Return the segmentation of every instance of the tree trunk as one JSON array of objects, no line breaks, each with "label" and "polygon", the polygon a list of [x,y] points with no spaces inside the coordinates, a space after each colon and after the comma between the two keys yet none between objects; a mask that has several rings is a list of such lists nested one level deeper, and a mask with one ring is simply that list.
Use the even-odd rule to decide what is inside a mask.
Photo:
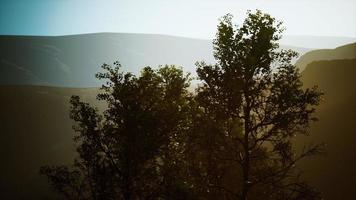
[{"label": "tree trunk", "polygon": [[249,187],[250,183],[249,181],[250,161],[249,143],[250,125],[250,116],[251,112],[249,95],[248,90],[248,88],[245,89],[246,106],[244,109],[244,138],[243,142],[244,150],[244,156],[242,169],[243,173],[243,179],[241,196],[241,200],[247,200],[248,198]]}]

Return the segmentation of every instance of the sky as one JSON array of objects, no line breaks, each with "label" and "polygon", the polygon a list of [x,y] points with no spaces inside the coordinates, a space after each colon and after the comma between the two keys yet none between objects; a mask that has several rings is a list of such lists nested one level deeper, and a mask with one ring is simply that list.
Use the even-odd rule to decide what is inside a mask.
[{"label": "sky", "polygon": [[234,14],[235,23],[240,24],[246,15],[246,11],[259,9],[270,14],[277,19],[283,21],[286,28],[285,35],[339,36],[356,37],[356,0],[0,0],[0,35],[64,35],[88,33],[105,32],[148,33],[174,35],[188,37],[209,39],[215,37],[216,26],[220,17],[228,13]]}]

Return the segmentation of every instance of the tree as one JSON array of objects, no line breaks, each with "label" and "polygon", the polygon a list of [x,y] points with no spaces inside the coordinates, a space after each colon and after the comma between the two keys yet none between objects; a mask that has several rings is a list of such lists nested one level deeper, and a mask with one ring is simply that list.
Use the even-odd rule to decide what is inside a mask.
[{"label": "tree", "polygon": [[71,97],[71,117],[78,124],[74,128],[78,145],[78,156],[73,166],[43,167],[40,172],[46,175],[56,190],[69,199],[122,199],[126,200],[147,199],[237,199],[241,200],[254,199],[278,200],[319,199],[320,194],[300,178],[301,171],[296,166],[299,160],[321,153],[322,145],[311,145],[306,147],[298,154],[293,145],[293,138],[297,135],[307,135],[309,124],[317,119],[313,115],[322,95],[316,87],[303,89],[298,70],[290,61],[298,54],[290,50],[279,50],[278,41],[283,30],[282,25],[269,15],[258,11],[254,13],[250,12],[241,27],[234,27],[231,14],[224,16],[218,26],[217,36],[214,42],[214,55],[218,63],[213,65],[208,65],[203,62],[197,63],[197,74],[200,81],[195,93],[189,93],[188,88],[191,79],[175,66],[165,66],[155,70],[149,67],[143,69],[139,77],[129,73],[122,73],[120,63],[115,63],[115,68],[105,64],[101,67],[106,71],[97,74],[97,78],[107,80],[101,89],[98,99],[107,103],[107,108],[103,114],[76,96]]},{"label": "tree", "polygon": [[195,122],[192,132],[190,149],[191,172],[199,185],[203,193],[209,193],[213,198],[228,199],[319,199],[319,193],[299,179],[300,175],[295,164],[302,159],[320,153],[322,149],[322,145],[310,145],[297,155],[294,149],[292,139],[297,135],[307,135],[309,123],[317,119],[312,116],[322,94],[315,88],[302,89],[299,71],[290,61],[298,54],[290,50],[279,50],[278,41],[283,30],[281,24],[268,14],[263,14],[260,10],[254,13],[248,11],[248,16],[241,27],[235,27],[232,23],[232,15],[224,16],[218,26],[218,30],[214,44],[214,55],[218,63],[214,65],[208,65],[203,62],[197,63],[197,74],[202,83],[198,88],[195,98],[197,102]]},{"label": "tree", "polygon": [[188,110],[190,96],[186,89],[189,85],[189,75],[184,75],[181,69],[171,66],[160,67],[157,71],[145,66],[139,78],[132,74],[120,72],[121,65],[117,61],[114,68],[106,64],[101,67],[106,71],[95,76],[108,81],[101,87],[102,93],[98,94],[98,99],[107,102],[107,108],[101,116],[98,111],[87,103],[82,102],[78,96],[72,96],[71,101],[71,117],[77,124],[74,128],[77,134],[75,139],[78,144],[78,157],[72,167],[63,166],[55,167],[46,166],[41,169],[41,173],[47,175],[54,188],[68,199],[153,199],[162,198],[166,199],[185,198],[188,193],[184,184],[180,179],[181,167],[179,137],[185,132],[186,114]]}]

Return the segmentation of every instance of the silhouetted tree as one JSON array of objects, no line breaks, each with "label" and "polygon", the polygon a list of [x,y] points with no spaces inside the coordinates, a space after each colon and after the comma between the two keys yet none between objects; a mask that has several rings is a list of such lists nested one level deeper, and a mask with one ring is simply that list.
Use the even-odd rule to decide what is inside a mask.
[{"label": "silhouetted tree", "polygon": [[96,74],[97,78],[107,80],[100,90],[104,91],[98,95],[98,99],[107,102],[107,108],[104,112],[103,116],[98,114],[98,110],[92,107],[87,103],[81,102],[79,96],[72,96],[71,101],[71,117],[77,124],[74,128],[77,134],[75,139],[78,144],[78,152],[79,156],[71,168],[63,166],[57,167],[42,167],[41,173],[47,175],[54,188],[69,199],[156,199],[160,198],[169,199],[188,199],[188,188],[180,177],[184,168],[180,166],[182,161],[180,154],[182,154],[180,139],[185,132],[187,120],[186,113],[189,109],[188,101],[191,97],[187,91],[190,79],[188,75],[184,75],[181,69],[171,66],[160,67],[157,71],[145,66],[139,78],[129,73],[120,72],[120,64],[115,62],[116,68],[105,64],[102,67],[106,72]]},{"label": "silhouetted tree", "polygon": [[298,70],[290,61],[298,54],[290,50],[279,50],[278,41],[281,37],[282,28],[280,23],[267,14],[258,11],[254,13],[248,12],[248,16],[241,27],[235,27],[232,23],[232,15],[224,16],[218,26],[218,30],[214,44],[214,55],[218,63],[214,65],[208,65],[203,62],[197,63],[197,73],[202,83],[197,90],[196,99],[196,113],[191,134],[189,154],[192,178],[200,190],[200,194],[209,196],[213,199],[318,199],[320,194],[299,179],[300,175],[296,167],[296,163],[303,158],[320,153],[322,145],[311,145],[305,148],[301,153],[297,154],[293,148],[292,138],[299,134],[308,134],[307,129],[311,121],[316,120],[313,116],[314,108],[319,102],[321,94],[316,88],[303,89]]},{"label": "silhouetted tree", "polygon": [[321,152],[321,146],[317,145],[306,146],[299,154],[293,147],[292,139],[296,136],[308,134],[308,125],[315,120],[313,114],[322,94],[315,88],[303,89],[299,72],[290,60],[298,54],[290,50],[279,50],[278,41],[281,37],[282,28],[280,23],[270,16],[259,11],[254,13],[248,12],[248,16],[241,27],[233,27],[231,15],[225,15],[218,26],[217,37],[214,41],[214,55],[218,63],[214,65],[208,65],[203,62],[197,63],[197,72],[200,82],[195,93],[188,92],[190,80],[189,75],[184,75],[181,69],[171,66],[161,67],[155,70],[146,66],[138,77],[130,73],[120,72],[120,63],[115,63],[115,68],[105,64],[101,67],[106,71],[97,74],[97,78],[108,81],[102,86],[98,99],[107,103],[107,108],[102,114],[95,108],[84,102],[76,95],[71,98],[71,118],[76,122],[75,126],[78,156],[73,166],[42,167],[40,172],[46,175],[56,190],[68,199],[120,199],[131,200],[136,199],[266,199],[277,200],[320,199],[320,194],[300,179],[300,172],[296,166],[297,162],[304,158]]}]

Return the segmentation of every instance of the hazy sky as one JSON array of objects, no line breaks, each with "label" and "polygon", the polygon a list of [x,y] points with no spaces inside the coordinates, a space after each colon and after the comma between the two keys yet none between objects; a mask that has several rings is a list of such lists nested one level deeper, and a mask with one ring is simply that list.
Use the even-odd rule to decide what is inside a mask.
[{"label": "hazy sky", "polygon": [[285,34],[290,35],[344,36],[356,37],[356,0],[0,0],[0,34],[43,35],[61,35],[100,32],[125,32],[166,34],[200,38],[214,38],[218,18],[227,13],[232,13],[235,17],[236,23],[241,22],[247,10],[260,9],[283,21],[287,29]]}]

